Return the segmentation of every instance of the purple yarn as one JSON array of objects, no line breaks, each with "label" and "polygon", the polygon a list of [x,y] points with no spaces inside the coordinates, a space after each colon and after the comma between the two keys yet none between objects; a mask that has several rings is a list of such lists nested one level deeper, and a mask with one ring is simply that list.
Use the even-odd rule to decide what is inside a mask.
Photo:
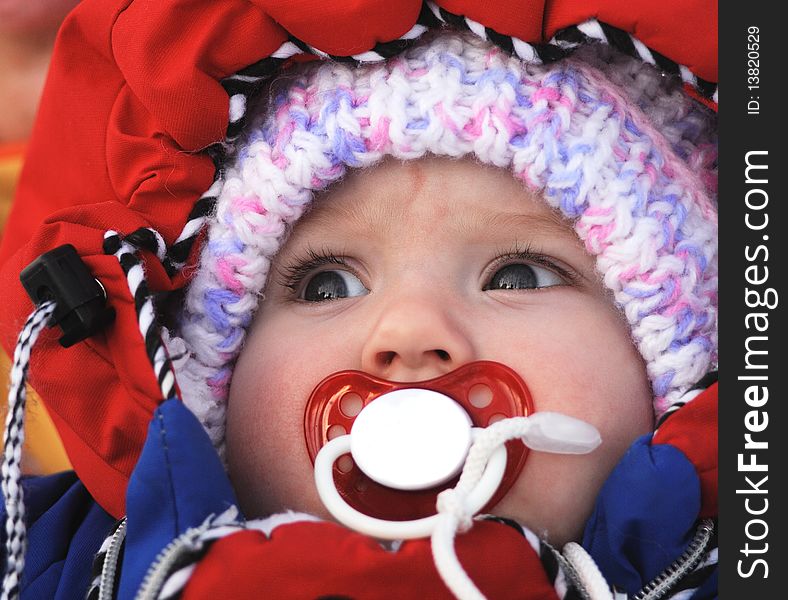
[{"label": "purple yarn", "polygon": [[560,197],[559,202],[562,211],[570,218],[579,217],[586,209],[586,202],[579,202],[579,190],[581,182],[577,181],[570,187],[561,188],[559,192]]},{"label": "purple yarn", "polygon": [[682,229],[686,221],[687,215],[688,217],[688,212],[686,208],[682,203],[678,202],[678,197],[674,195],[670,195],[677,200],[675,207],[675,219],[677,224],[676,228],[680,230]]},{"label": "purple yarn", "polygon": [[681,332],[691,332],[693,327],[696,325],[696,321],[695,316],[692,310],[688,308],[682,309],[679,314],[679,319],[677,325],[677,330]]},{"label": "purple yarn", "polygon": [[515,94],[515,104],[520,107],[531,109],[533,108],[533,103],[530,98],[521,92],[519,84],[513,86]]},{"label": "purple yarn", "polygon": [[599,105],[598,99],[590,96],[582,91],[578,91],[578,100],[584,104],[588,104],[595,107]]},{"label": "purple yarn", "polygon": [[348,110],[353,107],[353,99],[349,90],[342,88],[337,88],[327,95],[328,100],[321,114],[322,118],[327,114],[336,114],[342,107]]},{"label": "purple yarn", "polygon": [[456,56],[446,53],[439,53],[439,61],[448,67],[453,68],[459,72],[461,84],[473,84],[474,80],[469,77],[465,65]]},{"label": "purple yarn", "polygon": [[653,383],[653,387],[656,395],[659,397],[666,395],[670,388],[670,384],[675,374],[675,370],[669,370],[664,373],[655,379]]},{"label": "purple yarn", "polygon": [[570,159],[575,156],[579,154],[586,155],[590,154],[597,149],[589,144],[585,143],[586,144],[576,144],[571,147],[568,152],[568,158]]},{"label": "purple yarn", "polygon": [[223,308],[224,305],[232,305],[236,303],[240,300],[240,295],[229,290],[221,289],[210,289],[205,292],[203,296],[205,308],[205,312],[211,322],[215,325],[218,330],[224,330],[231,327],[229,319]]},{"label": "purple yarn", "polygon": [[[219,214],[236,216],[214,224],[218,241],[244,223],[241,211],[256,207],[236,199],[271,193],[265,206],[295,206],[311,202],[309,191],[324,189],[350,168],[374,163],[378,154],[417,156],[420,149],[446,154],[476,152],[483,163],[517,165],[513,175],[542,192],[551,206],[558,209],[597,256],[622,276],[608,286],[633,323],[633,337],[647,360],[650,378],[660,399],[659,410],[676,400],[700,369],[714,359],[714,325],[716,269],[712,244],[716,230],[702,218],[713,212],[699,180],[675,157],[671,144],[690,150],[694,168],[707,171],[706,147],[676,137],[693,134],[703,116],[686,119],[681,133],[655,99],[656,126],[648,121],[653,82],[640,77],[626,90],[605,79],[605,70],[572,59],[554,66],[521,69],[494,49],[463,46],[462,58],[455,54],[460,46],[437,37],[434,48],[414,50],[379,67],[307,66],[300,72],[273,83],[274,92],[263,117],[251,122],[255,132],[239,145],[241,164],[230,168]],[[265,243],[248,240],[248,246],[224,241],[206,244],[214,272],[198,273],[199,284],[220,286],[207,291],[193,283],[195,305],[202,303],[205,328],[190,330],[197,358],[213,379],[212,394],[225,393],[229,374],[217,357],[235,360],[254,311],[257,280],[241,276],[236,286],[231,273],[246,267],[227,258],[263,251],[269,260],[284,237],[280,231],[261,231]],[[285,178],[258,181],[264,171],[243,167],[247,160],[285,171]],[[282,228],[289,227],[303,210],[282,210]],[[505,128],[494,132],[481,121],[491,118]],[[389,118],[375,122],[366,103]],[[221,288],[231,283],[234,290],[247,285],[241,297]],[[686,347],[691,344],[713,348],[704,355]],[[628,93],[642,101],[642,111],[626,100]],[[437,89],[424,87],[435,78],[447,82]],[[401,85],[412,85],[412,96],[402,93]],[[661,123],[673,137],[663,139]],[[630,213],[622,222],[617,215],[621,210]],[[681,356],[667,358],[668,348]],[[295,152],[295,168],[287,172]],[[665,328],[675,332],[665,340]],[[457,104],[445,104],[455,96]],[[262,189],[243,187],[253,183]]]},{"label": "purple yarn", "polygon": [[[643,136],[643,133],[631,119],[632,118],[625,118],[624,123],[624,128],[629,132],[638,137]],[[649,136],[644,136],[647,137]]]},{"label": "purple yarn", "polygon": [[542,87],[552,87],[559,88],[561,83],[564,79],[564,75],[559,72],[552,72],[545,77],[542,82]]},{"label": "purple yarn", "polygon": [[661,224],[662,224],[663,239],[661,244],[659,244],[659,248],[662,249],[671,246],[675,239],[674,233],[675,229],[667,220],[663,220]]},{"label": "purple yarn", "polygon": [[[240,239],[231,239],[223,238],[218,240],[211,240],[208,245],[211,252],[217,256],[235,254],[239,254],[244,250],[245,246]],[[231,225],[234,219],[230,218],[223,221],[226,223]]]},{"label": "purple yarn", "polygon": [[681,243],[676,245],[676,255],[687,255],[692,256],[698,266],[699,270],[703,273],[706,272],[708,265],[708,261],[700,249],[694,243]]},{"label": "purple yarn", "polygon": [[297,125],[301,129],[308,129],[310,123],[310,119],[308,114],[302,110],[291,110],[287,112],[291,121]]},{"label": "purple yarn", "polygon": [[430,124],[427,119],[417,119],[407,123],[406,128],[410,130],[422,130],[427,128]]},{"label": "purple yarn", "polygon": [[488,84],[499,86],[503,83],[508,83],[513,89],[520,85],[519,81],[507,70],[496,68],[483,72],[481,76],[476,81],[476,86],[480,88]]},{"label": "purple yarn", "polygon": [[360,153],[365,150],[365,146],[362,140],[351,135],[341,129],[337,129],[336,134],[333,140],[332,150],[335,157],[352,167],[357,167],[361,165],[360,160],[355,155],[355,153]]},{"label": "purple yarn", "polygon": [[665,308],[671,304],[671,297],[675,294],[678,286],[680,292],[681,284],[673,277],[669,277],[661,284],[661,300],[659,304],[656,308],[657,310]]},{"label": "purple yarn", "polygon": [[[225,351],[233,349],[236,345],[244,336],[244,332],[235,327],[218,345],[217,343],[217,348]],[[247,327],[249,323],[246,323],[241,326]],[[244,319],[244,321],[248,321],[248,319]]]},{"label": "purple yarn", "polygon": [[[642,289],[629,286],[625,286],[621,289],[624,293],[631,297],[638,298],[642,299],[652,297],[659,293],[660,290],[656,289]],[[652,312],[651,310],[639,313],[639,319],[641,319]]]}]

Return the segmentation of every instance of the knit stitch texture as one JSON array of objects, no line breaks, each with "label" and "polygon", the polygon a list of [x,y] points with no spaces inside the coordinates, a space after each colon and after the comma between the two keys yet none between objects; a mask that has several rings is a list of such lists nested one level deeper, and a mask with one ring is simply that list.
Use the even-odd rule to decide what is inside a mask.
[{"label": "knit stitch texture", "polygon": [[601,277],[630,324],[634,341],[645,361],[655,397],[655,414],[660,415],[717,362],[717,211],[714,199],[716,140],[708,125],[710,116],[650,66],[594,48],[549,66],[531,66],[470,35],[442,32],[384,63],[358,68],[330,62],[303,65],[273,82],[266,105],[237,145],[229,164],[195,277],[188,290],[179,335],[170,344],[189,353],[189,359],[176,366],[184,400],[201,421],[217,447],[223,447],[225,405],[233,368],[263,292],[272,260],[291,229],[313,200],[314,192],[326,189],[352,168],[370,167],[386,156],[409,160],[429,155],[467,157],[508,170],[566,218],[595,260]]}]

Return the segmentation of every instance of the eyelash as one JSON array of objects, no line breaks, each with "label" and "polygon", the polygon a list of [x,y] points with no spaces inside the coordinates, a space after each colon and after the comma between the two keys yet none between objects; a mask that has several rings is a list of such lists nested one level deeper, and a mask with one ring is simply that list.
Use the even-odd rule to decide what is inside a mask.
[{"label": "eyelash", "polygon": [[582,278],[579,272],[549,256],[541,252],[529,243],[522,247],[516,243],[510,250],[500,253],[487,270],[485,280],[489,282],[498,270],[511,264],[524,263],[545,268],[555,273],[566,281],[567,285],[577,285]]},{"label": "eyelash", "polygon": [[[314,273],[316,269],[326,265],[338,265],[343,267],[358,278],[356,270],[350,265],[342,254],[337,255],[325,248],[318,250],[307,248],[303,256],[297,257],[288,265],[279,267],[277,271],[279,277],[278,284],[291,290],[293,294],[297,293],[299,288],[306,277]],[[521,262],[538,266],[551,270],[565,280],[568,285],[576,285],[581,278],[580,274],[570,267],[559,263],[554,259],[538,251],[529,244],[522,246],[516,244],[510,250],[499,254],[487,270],[485,280],[490,280],[498,270],[510,264]]]},{"label": "eyelash", "polygon": [[279,268],[278,273],[279,277],[278,284],[289,289],[295,294],[301,284],[307,276],[313,274],[314,270],[325,265],[340,265],[357,277],[358,273],[348,263],[345,257],[341,255],[336,255],[327,249],[315,250],[311,247],[306,249],[305,254],[296,258],[288,265]]}]

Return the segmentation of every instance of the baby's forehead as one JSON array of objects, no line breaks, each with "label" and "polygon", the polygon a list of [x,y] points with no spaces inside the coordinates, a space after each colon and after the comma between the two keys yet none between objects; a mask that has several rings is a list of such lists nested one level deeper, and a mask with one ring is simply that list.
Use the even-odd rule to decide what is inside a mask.
[{"label": "baby's forehead", "polygon": [[527,188],[506,169],[482,164],[469,158],[454,159],[441,157],[427,157],[406,162],[390,158],[365,169],[350,169],[340,182],[315,195],[311,210],[299,223],[295,229],[318,229],[344,227],[362,230],[384,229],[404,220],[422,222],[428,228],[430,224],[447,223],[464,232],[486,227],[519,226],[542,229],[547,233],[574,235],[572,224],[548,205],[541,193]]}]

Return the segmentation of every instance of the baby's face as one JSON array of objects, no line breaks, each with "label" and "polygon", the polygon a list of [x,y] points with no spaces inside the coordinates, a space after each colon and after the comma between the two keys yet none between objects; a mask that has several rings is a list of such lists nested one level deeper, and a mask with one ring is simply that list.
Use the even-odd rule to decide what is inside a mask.
[{"label": "baby's face", "polygon": [[474,360],[501,362],[518,372],[532,392],[536,410],[561,412],[587,421],[599,428],[603,444],[588,456],[570,456],[531,452],[517,482],[492,513],[517,520],[558,545],[579,537],[602,483],[633,440],[652,428],[651,392],[642,360],[631,341],[628,327],[596,275],[593,258],[586,253],[572,229],[506,171],[466,161],[431,158],[407,163],[393,161],[353,174],[317,202],[314,209],[301,220],[273,264],[265,295],[233,376],[227,416],[227,447],[230,472],[246,516],[260,516],[289,508],[328,516],[316,493],[303,430],[304,407],[314,387],[327,375],[351,368],[393,381],[419,381],[436,377]]}]

